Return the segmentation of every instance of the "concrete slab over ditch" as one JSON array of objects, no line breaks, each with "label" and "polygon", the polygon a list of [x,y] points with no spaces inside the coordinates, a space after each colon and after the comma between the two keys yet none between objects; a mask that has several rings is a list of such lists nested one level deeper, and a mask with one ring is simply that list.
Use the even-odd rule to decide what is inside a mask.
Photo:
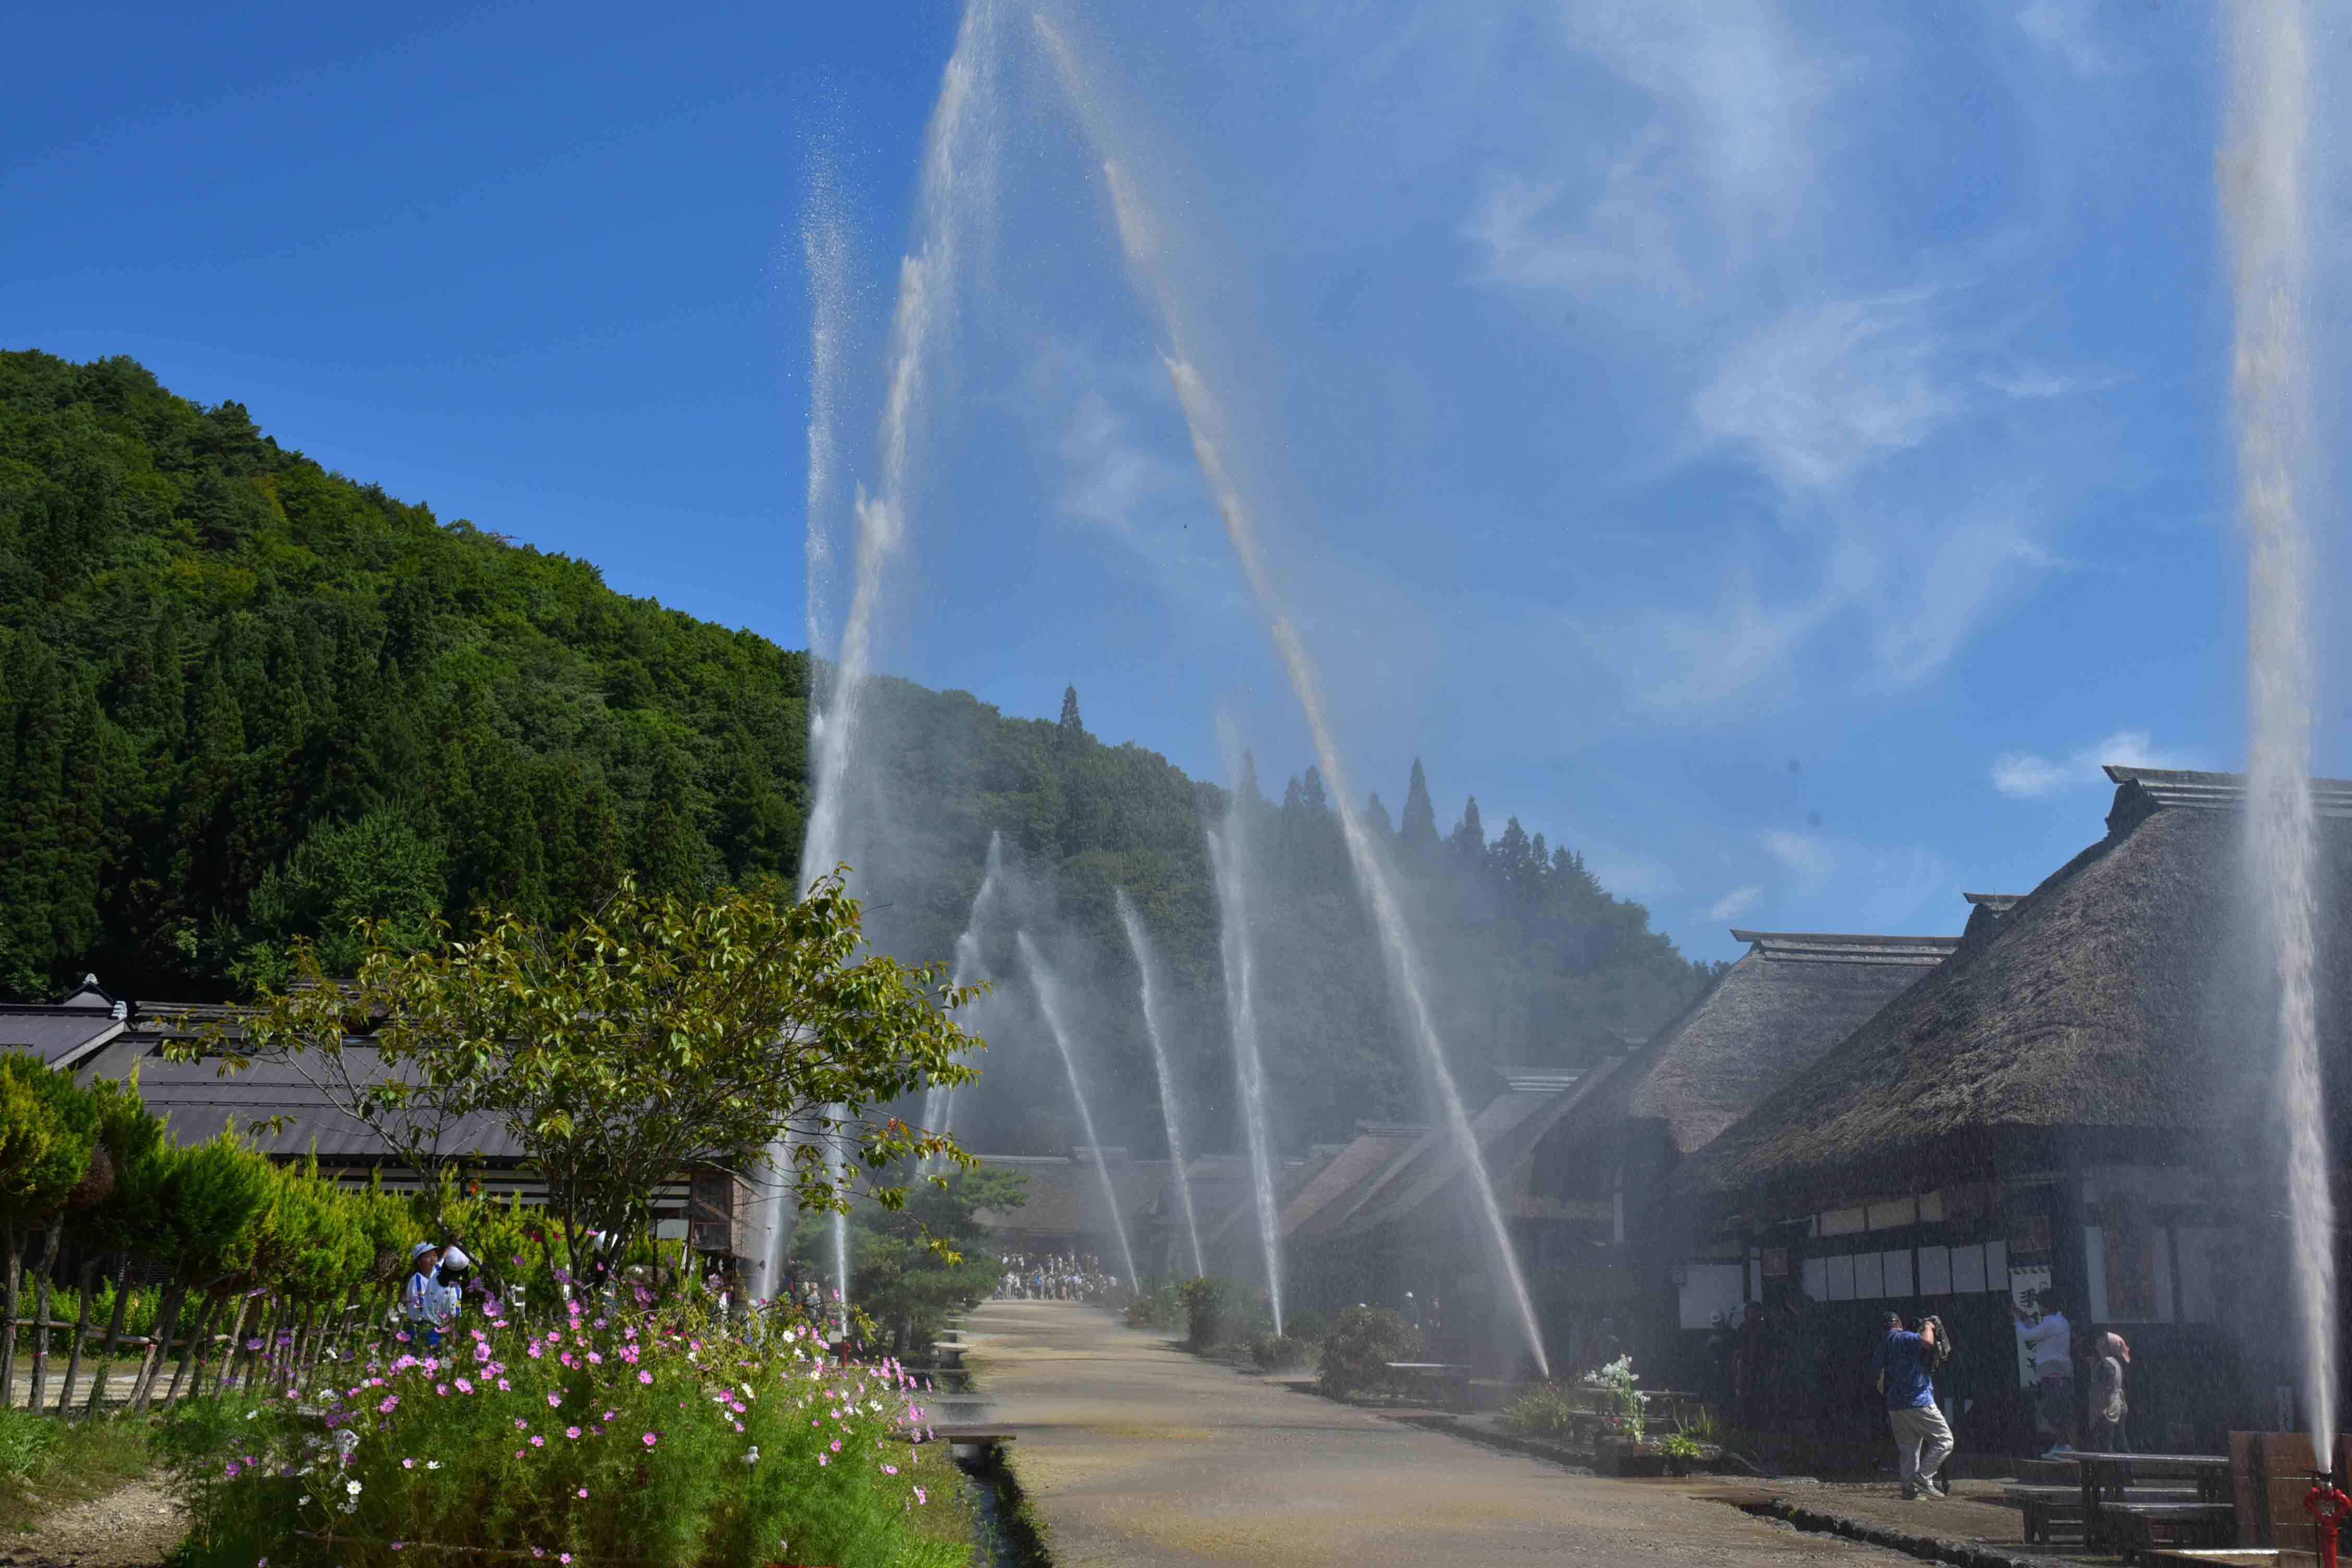
[{"label": "concrete slab over ditch", "polygon": [[1877,1547],[1792,1530],[1693,1494],[1709,1489],[1702,1481],[1631,1481],[1573,1476],[1538,1459],[1491,1450],[1376,1413],[1321,1400],[1191,1357],[1094,1308],[1054,1302],[991,1302],[968,1318],[966,1335],[991,1423],[1020,1433],[1008,1457],[1045,1527],[1056,1568],[1222,1563],[1337,1568],[1373,1565],[1570,1563],[1614,1568],[1698,1562],[1735,1568],[1875,1568],[1907,1560]]}]

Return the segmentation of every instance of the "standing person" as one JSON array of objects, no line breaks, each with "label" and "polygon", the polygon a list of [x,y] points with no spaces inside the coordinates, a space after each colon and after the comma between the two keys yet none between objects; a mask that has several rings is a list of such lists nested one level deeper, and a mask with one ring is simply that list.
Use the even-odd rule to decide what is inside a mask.
[{"label": "standing person", "polygon": [[2130,1451],[2126,1426],[2128,1408],[2126,1391],[2126,1373],[2131,1357],[2128,1345],[2119,1334],[2110,1331],[2098,1335],[2092,1346],[2095,1372],[2093,1385],[2089,1442],[2092,1452],[2126,1453]]},{"label": "standing person", "polygon": [[437,1347],[441,1340],[437,1324],[442,1300],[436,1276],[442,1250],[428,1242],[419,1242],[412,1248],[412,1272],[403,1289],[402,1312],[413,1339],[429,1347]]},{"label": "standing person", "polygon": [[2064,1313],[2052,1305],[2048,1291],[2031,1291],[2023,1307],[2012,1308],[2019,1340],[2031,1354],[2037,1381],[2036,1398],[2037,1427],[2053,1439],[2042,1458],[2054,1458],[2074,1447],[2076,1433],[2076,1410],[2070,1324]]},{"label": "standing person", "polygon": [[1904,1500],[1916,1500],[1924,1490],[1949,1496],[1949,1485],[1937,1474],[1955,1446],[1949,1427],[1937,1402],[1931,1373],[1937,1344],[1936,1324],[1928,1320],[1921,1332],[1906,1331],[1898,1314],[1885,1314],[1885,1331],[1870,1363],[1885,1396],[1889,1423],[1897,1447],[1899,1477]]},{"label": "standing person", "polygon": [[1710,1311],[1709,1330],[1704,1344],[1707,1397],[1727,1424],[1731,1408],[1733,1336],[1721,1308]]}]

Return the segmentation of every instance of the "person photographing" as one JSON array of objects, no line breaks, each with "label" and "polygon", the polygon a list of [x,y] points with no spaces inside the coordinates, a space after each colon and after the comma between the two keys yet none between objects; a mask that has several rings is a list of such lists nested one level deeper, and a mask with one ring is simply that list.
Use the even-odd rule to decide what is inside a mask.
[{"label": "person photographing", "polygon": [[1949,1496],[1949,1485],[1938,1474],[1954,1447],[1952,1434],[1936,1399],[1931,1372],[1937,1359],[1940,1324],[1932,1318],[1924,1321],[1920,1331],[1907,1331],[1898,1314],[1888,1312],[1885,1321],[1885,1329],[1871,1363],[1885,1400],[1889,1423],[1897,1448],[1901,1495],[1905,1500],[1915,1500],[1925,1491]]}]

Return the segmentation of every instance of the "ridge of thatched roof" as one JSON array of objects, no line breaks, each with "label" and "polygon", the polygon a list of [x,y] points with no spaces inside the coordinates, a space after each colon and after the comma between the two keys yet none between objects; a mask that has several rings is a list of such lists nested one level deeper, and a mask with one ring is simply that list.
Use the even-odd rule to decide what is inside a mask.
[{"label": "ridge of thatched roof", "polygon": [[1960,940],[1953,936],[1899,936],[1852,933],[1783,933],[1736,931],[1752,947],[1668,1026],[1628,1089],[1625,1115],[1664,1122],[1677,1152],[1686,1155],[1705,1145],[1836,1044],[1844,1036],[1951,954]]},{"label": "ridge of thatched roof", "polygon": [[[2268,1034],[2244,935],[2244,778],[2237,775],[2110,767],[2118,786],[2106,833],[1967,942],[1953,961],[1921,979],[1675,1174],[1676,1192],[1727,1208],[1755,1205],[1793,1213],[1872,1181],[1895,1192],[1976,1178],[1993,1157],[2034,1159],[2073,1151],[2147,1159],[2201,1144],[2227,1126],[2243,1099],[2230,1092],[2244,1073],[2213,1035],[2245,1032],[2228,1019]],[[2313,796],[2342,805],[2322,811],[2315,879],[2322,893],[2321,1011],[2333,1037],[2343,1033],[2330,998],[2352,996],[2352,931],[2343,917],[2352,867],[2352,782],[2314,780]]]}]

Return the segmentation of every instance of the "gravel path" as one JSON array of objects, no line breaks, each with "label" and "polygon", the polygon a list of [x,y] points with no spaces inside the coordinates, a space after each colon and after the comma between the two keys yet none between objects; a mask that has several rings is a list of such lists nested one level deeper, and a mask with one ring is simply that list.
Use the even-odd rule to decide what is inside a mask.
[{"label": "gravel path", "polygon": [[1600,1568],[1706,1563],[1725,1568],[1888,1568],[1909,1558],[1759,1521],[1705,1494],[1723,1489],[1697,1480],[1651,1482],[1575,1477],[1542,1461],[1489,1449],[1194,1359],[1092,1307],[1052,1302],[991,1302],[967,1319],[965,1333],[987,1408],[950,1417],[1017,1432],[1009,1458],[1046,1526],[1056,1568],[1157,1568],[1223,1563],[1297,1568],[1561,1563]]},{"label": "gravel path", "polygon": [[184,1532],[181,1511],[158,1482],[138,1480],[108,1494],[64,1508],[30,1531],[0,1544],[0,1564],[16,1568],[154,1568]]}]

